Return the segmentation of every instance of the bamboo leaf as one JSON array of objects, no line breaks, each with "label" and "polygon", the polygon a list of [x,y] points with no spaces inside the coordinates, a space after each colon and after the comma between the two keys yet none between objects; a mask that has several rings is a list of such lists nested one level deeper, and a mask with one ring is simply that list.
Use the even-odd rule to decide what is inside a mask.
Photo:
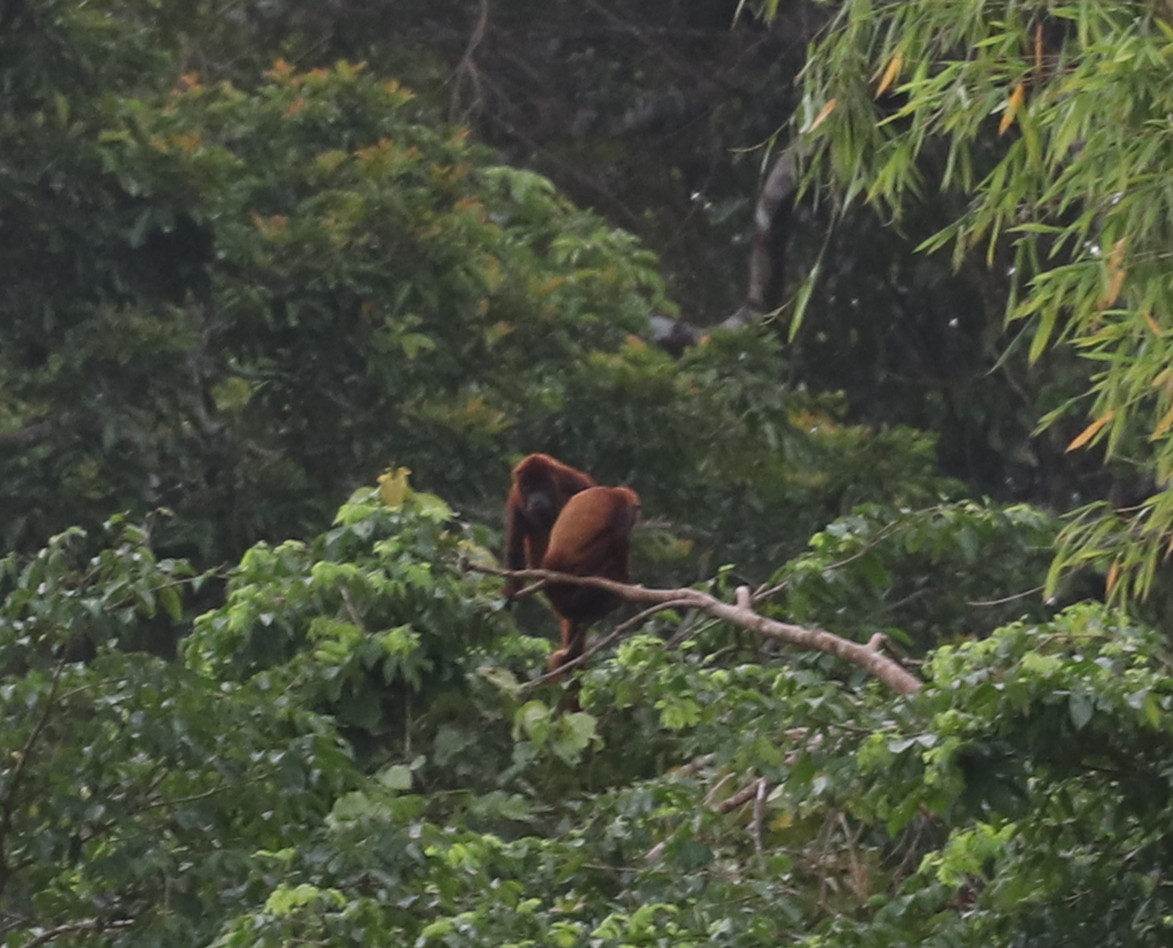
[{"label": "bamboo leaf", "polygon": [[1108,572],[1105,584],[1105,591],[1110,594],[1115,586],[1119,578],[1121,570],[1120,560],[1116,558],[1111,565]]},{"label": "bamboo leaf", "polygon": [[801,326],[818,276],[819,267],[817,263],[807,280],[803,284],[799,291],[795,308],[791,321],[789,338],[792,342]]},{"label": "bamboo leaf", "polygon": [[875,93],[875,98],[879,99],[892,84],[899,75],[902,63],[902,57],[898,51],[890,61],[880,80]]},{"label": "bamboo leaf", "polygon": [[1115,410],[1110,410],[1102,415],[1085,428],[1077,437],[1070,442],[1066,449],[1067,452],[1079,449],[1085,445],[1095,437],[1098,432],[1114,418],[1115,414]]},{"label": "bamboo leaf", "polygon": [[1015,86],[1007,103],[1006,109],[999,125],[998,135],[1003,136],[1013,123],[1023,103],[1025,94],[1025,85],[1021,80]]},{"label": "bamboo leaf", "polygon": [[1122,265],[1124,252],[1127,242],[1127,237],[1122,237],[1115,244],[1106,264],[1108,279],[1108,285],[1098,303],[1098,311],[1102,313],[1106,309],[1115,303],[1118,298],[1128,271]]},{"label": "bamboo leaf", "polygon": [[1155,441],[1165,434],[1173,424],[1173,406],[1161,417],[1150,436],[1150,441]]},{"label": "bamboo leaf", "polygon": [[1048,302],[1046,308],[1040,310],[1039,323],[1031,343],[1028,354],[1028,359],[1032,364],[1036,362],[1048,345],[1055,326],[1057,315],[1056,307]]},{"label": "bamboo leaf", "polygon": [[837,98],[831,98],[823,107],[812,122],[807,132],[812,132],[820,126],[834,110],[837,105]]}]

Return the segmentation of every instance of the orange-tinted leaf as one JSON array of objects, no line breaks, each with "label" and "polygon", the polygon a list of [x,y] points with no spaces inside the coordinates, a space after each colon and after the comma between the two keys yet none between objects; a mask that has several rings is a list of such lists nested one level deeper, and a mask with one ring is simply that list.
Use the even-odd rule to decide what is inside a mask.
[{"label": "orange-tinted leaf", "polygon": [[893,56],[881,78],[875,93],[875,98],[879,98],[892,84],[898,76],[900,72],[902,64],[902,56],[898,53]]},{"label": "orange-tinted leaf", "polygon": [[1086,444],[1106,425],[1114,418],[1115,411],[1108,411],[1090,424],[1074,439],[1070,443],[1065,450],[1069,452],[1081,448]]},{"label": "orange-tinted leaf", "polygon": [[1156,440],[1163,436],[1173,425],[1173,407],[1171,407],[1159,421],[1150,436],[1150,440]]},{"label": "orange-tinted leaf", "polygon": [[1108,285],[1100,299],[1098,307],[1101,312],[1117,301],[1128,271],[1122,265],[1124,253],[1127,242],[1127,237],[1123,237],[1116,242],[1106,263],[1106,267],[1109,279]]},{"label": "orange-tinted leaf", "polygon": [[1151,309],[1146,309],[1143,315],[1147,325],[1150,330],[1154,335],[1159,336],[1163,333],[1160,324],[1156,321],[1152,315]]},{"label": "orange-tinted leaf", "polygon": [[1113,561],[1107,575],[1105,586],[1105,592],[1110,593],[1113,589],[1119,577],[1121,569],[1119,559]]},{"label": "orange-tinted leaf", "polygon": [[1128,272],[1122,269],[1112,274],[1110,282],[1099,302],[1099,309],[1101,312],[1114,304],[1119,297],[1122,286]]},{"label": "orange-tinted leaf", "polygon": [[1020,81],[1015,86],[1008,101],[1005,112],[999,124],[999,136],[1003,135],[1013,123],[1023,103],[1025,94],[1025,84]]},{"label": "orange-tinted leaf", "polygon": [[824,106],[813,121],[808,131],[813,131],[821,125],[834,110],[837,105],[837,98],[832,98]]}]

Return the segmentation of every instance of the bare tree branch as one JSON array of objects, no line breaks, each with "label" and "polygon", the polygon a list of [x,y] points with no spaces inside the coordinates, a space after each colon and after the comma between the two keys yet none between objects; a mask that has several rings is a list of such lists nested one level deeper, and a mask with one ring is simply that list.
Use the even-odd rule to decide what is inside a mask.
[{"label": "bare tree branch", "polygon": [[755,207],[746,300],[734,313],[715,326],[702,328],[662,314],[651,315],[651,341],[676,355],[698,342],[712,329],[737,329],[757,324],[781,305],[783,297],[785,260],[795,199],[799,186],[799,160],[807,146],[803,139],[794,139],[778,156],[764,182]]},{"label": "bare tree branch", "polygon": [[718,813],[729,813],[758,796],[759,792],[768,792],[768,782],[759,777],[754,779],[747,785],[713,807]]},{"label": "bare tree branch", "polygon": [[755,612],[750,605],[752,597],[748,587],[738,588],[736,604],[726,603],[702,591],[689,588],[669,589],[651,589],[594,577],[581,577],[544,570],[526,570],[512,571],[471,563],[468,568],[485,574],[517,578],[527,582],[543,580],[602,589],[628,601],[660,604],[671,603],[676,607],[691,608],[780,642],[833,655],[858,666],[899,694],[909,694],[919,690],[923,682],[881,651],[885,639],[875,635],[866,646],[821,629],[812,629],[771,619]]},{"label": "bare tree branch", "polygon": [[[484,100],[481,71],[476,63],[476,53],[485,38],[490,14],[489,0],[480,0],[478,18],[467,44],[465,51],[453,74],[454,87],[450,109],[454,121],[467,121],[468,117],[481,109]],[[463,88],[466,82],[471,91],[471,100],[466,107],[461,101]]]},{"label": "bare tree branch", "polygon": [[65,413],[52,418],[44,418],[31,422],[22,428],[10,431],[0,432],[0,449],[7,451],[22,451],[48,440],[60,431],[69,427],[75,421],[70,414]]},{"label": "bare tree branch", "polygon": [[9,852],[8,841],[13,828],[14,815],[20,800],[19,795],[23,788],[22,783],[33,749],[58,707],[57,698],[63,672],[67,664],[64,658],[58,661],[54,669],[48,693],[44,699],[39,717],[30,729],[20,750],[11,764],[6,775],[5,795],[0,801],[0,892],[4,891],[13,874],[8,857]]},{"label": "bare tree branch", "polygon": [[763,850],[762,835],[762,829],[764,821],[767,798],[770,791],[770,783],[763,777],[758,779],[753,817],[749,829],[755,847],[755,851],[760,854]]},{"label": "bare tree branch", "polygon": [[747,305],[759,313],[765,313],[778,306],[781,301],[784,273],[785,254],[794,199],[799,183],[798,159],[803,144],[797,139],[780,153],[764,183],[754,212],[754,233],[750,261]]},{"label": "bare tree branch", "polygon": [[84,933],[99,933],[114,929],[126,928],[133,925],[134,921],[129,919],[119,920],[88,919],[61,925],[44,931],[25,944],[24,948],[37,948],[59,938]]}]

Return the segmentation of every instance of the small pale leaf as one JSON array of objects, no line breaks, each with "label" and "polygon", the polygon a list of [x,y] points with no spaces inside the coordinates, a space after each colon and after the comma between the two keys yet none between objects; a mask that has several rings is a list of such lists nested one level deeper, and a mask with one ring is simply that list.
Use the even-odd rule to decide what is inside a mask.
[{"label": "small pale leaf", "polygon": [[1082,730],[1092,718],[1094,710],[1094,706],[1091,700],[1085,695],[1078,693],[1074,693],[1069,696],[1069,713],[1073,724],[1076,730]]}]

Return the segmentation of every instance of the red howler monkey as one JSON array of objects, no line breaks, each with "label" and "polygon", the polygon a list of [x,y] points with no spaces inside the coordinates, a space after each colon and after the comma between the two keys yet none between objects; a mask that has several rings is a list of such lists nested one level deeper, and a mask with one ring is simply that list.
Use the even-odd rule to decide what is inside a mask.
[{"label": "red howler monkey", "polygon": [[[597,576],[625,583],[630,581],[630,534],[639,516],[640,500],[635,491],[625,487],[591,487],[576,494],[568,501],[555,522],[540,568],[580,576]],[[611,593],[595,588],[553,582],[544,589],[561,622],[561,648],[550,657],[549,668],[553,670],[582,655],[585,647],[586,626],[606,615],[618,605],[619,599]]]},{"label": "red howler monkey", "polygon": [[[595,485],[595,481],[586,473],[562,463],[549,455],[531,453],[512,470],[513,483],[506,502],[506,567],[511,570],[539,568],[546,553],[551,531],[559,514],[572,496]],[[521,588],[520,580],[508,578],[504,591],[507,598],[513,598]]]}]

